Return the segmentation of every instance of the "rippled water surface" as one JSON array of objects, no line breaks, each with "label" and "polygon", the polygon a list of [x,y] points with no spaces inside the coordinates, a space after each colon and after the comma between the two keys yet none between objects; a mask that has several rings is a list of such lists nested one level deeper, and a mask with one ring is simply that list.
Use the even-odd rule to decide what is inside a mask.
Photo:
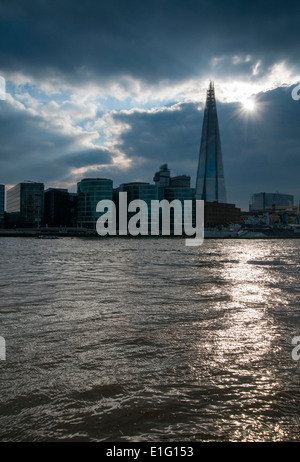
[{"label": "rippled water surface", "polygon": [[300,362],[292,359],[292,338],[300,335],[299,310],[300,240],[210,240],[200,247],[185,247],[183,239],[88,239],[66,238],[50,241],[27,238],[1,238],[0,303],[1,316],[0,335],[6,339],[6,361],[0,361],[0,440],[5,441],[271,441],[300,440]]}]

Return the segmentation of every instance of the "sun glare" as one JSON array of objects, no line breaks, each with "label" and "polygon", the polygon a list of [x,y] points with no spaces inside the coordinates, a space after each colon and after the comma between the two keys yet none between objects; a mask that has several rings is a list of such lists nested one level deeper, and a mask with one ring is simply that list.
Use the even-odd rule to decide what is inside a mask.
[{"label": "sun glare", "polygon": [[254,101],[249,99],[249,100],[244,101],[243,104],[244,109],[248,111],[253,111],[255,109],[255,105]]}]

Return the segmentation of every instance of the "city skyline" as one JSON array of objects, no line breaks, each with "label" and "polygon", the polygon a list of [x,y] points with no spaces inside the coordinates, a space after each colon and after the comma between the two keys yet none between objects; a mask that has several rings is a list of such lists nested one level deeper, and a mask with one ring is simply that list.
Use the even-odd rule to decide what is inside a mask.
[{"label": "city skyline", "polygon": [[191,185],[195,184],[205,96],[209,80],[215,80],[228,201],[246,209],[253,191],[280,190],[293,195],[299,201],[298,171],[300,167],[298,122],[300,103],[292,98],[291,93],[300,79],[297,45],[299,10],[293,2],[283,10],[265,1],[259,3],[259,16],[255,4],[244,4],[242,10],[237,2],[214,2],[214,8],[208,8],[206,2],[155,1],[142,5],[137,1],[107,3],[88,1],[84,6],[74,2],[54,2],[37,6],[33,0],[23,3],[16,0],[2,7],[1,37],[6,44],[1,53],[0,75],[6,79],[6,101],[0,100],[0,134],[1,138],[0,165],[0,182],[11,186],[25,179],[44,182],[46,186],[64,187],[73,192],[82,177],[111,177],[115,184],[132,181],[151,181],[151,165],[170,164],[174,173],[191,175]]},{"label": "city skyline", "polygon": [[[190,176],[184,174],[171,177],[170,172],[166,163],[159,168],[161,169],[165,167],[169,172],[169,179],[171,182],[167,184],[160,183],[155,181],[155,177],[153,182],[135,181],[123,182],[118,184],[118,186],[114,185],[112,178],[84,177],[79,180],[76,185],[76,191],[72,191],[67,188],[54,187],[50,185],[46,187],[43,182],[28,180],[21,181],[15,185],[10,185],[0,184],[1,191],[4,198],[3,202],[4,206],[4,210],[6,210],[7,192],[14,189],[17,186],[28,183],[29,184],[44,184],[44,192],[53,191],[62,191],[71,194],[77,194],[78,186],[82,181],[95,180],[106,180],[112,183],[112,190],[117,190],[126,185],[148,185],[160,187],[169,187],[173,188],[182,187],[189,189],[194,190],[196,199],[196,188],[190,184]],[[273,192],[260,191],[250,194],[249,199],[248,207],[246,211],[251,210],[251,205],[255,196],[262,196],[266,195],[274,198],[272,203],[276,203],[276,196],[288,198],[291,206],[300,206],[300,203],[295,201],[294,195],[289,195],[279,191]]]}]

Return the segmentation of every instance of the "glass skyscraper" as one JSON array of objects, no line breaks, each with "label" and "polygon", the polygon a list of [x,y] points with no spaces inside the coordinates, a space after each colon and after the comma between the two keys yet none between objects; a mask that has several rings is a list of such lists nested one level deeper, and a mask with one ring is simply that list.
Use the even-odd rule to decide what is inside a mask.
[{"label": "glass skyscraper", "polygon": [[207,92],[207,96],[204,114],[202,133],[200,148],[198,168],[196,184],[196,199],[208,202],[214,202],[227,203],[224,174],[221,147],[219,128],[215,96],[214,85],[211,81]]},{"label": "glass skyscraper", "polygon": [[95,229],[96,223],[100,216],[100,212],[96,212],[96,208],[99,201],[104,200],[113,200],[113,184],[112,180],[103,178],[87,178],[80,181],[77,185],[77,222],[78,226],[86,227]]}]

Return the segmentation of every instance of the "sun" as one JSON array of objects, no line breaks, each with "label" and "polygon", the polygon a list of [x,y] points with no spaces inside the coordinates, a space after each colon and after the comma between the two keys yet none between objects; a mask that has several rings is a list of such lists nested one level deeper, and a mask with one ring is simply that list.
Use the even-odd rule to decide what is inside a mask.
[{"label": "sun", "polygon": [[246,111],[250,111],[251,112],[255,110],[255,102],[253,100],[249,99],[246,100],[242,102],[243,106]]}]

